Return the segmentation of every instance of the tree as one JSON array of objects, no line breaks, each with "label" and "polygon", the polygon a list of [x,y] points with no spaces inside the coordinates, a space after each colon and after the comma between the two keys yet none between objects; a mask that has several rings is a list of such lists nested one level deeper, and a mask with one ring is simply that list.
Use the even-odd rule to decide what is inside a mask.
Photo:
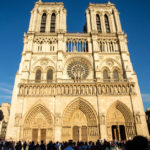
[{"label": "tree", "polygon": [[4,116],[2,110],[0,110],[0,120],[1,122],[4,118]]}]

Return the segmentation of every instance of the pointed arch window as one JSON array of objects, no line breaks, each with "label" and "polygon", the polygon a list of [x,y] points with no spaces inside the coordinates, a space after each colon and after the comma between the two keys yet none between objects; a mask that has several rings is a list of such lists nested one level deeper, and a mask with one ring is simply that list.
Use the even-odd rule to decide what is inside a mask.
[{"label": "pointed arch window", "polygon": [[105,17],[105,23],[106,33],[110,33],[110,28],[108,16],[105,14],[104,19]]},{"label": "pointed arch window", "polygon": [[51,21],[50,32],[55,32],[56,19],[56,16],[54,12],[51,17]]},{"label": "pointed arch window", "polygon": [[41,80],[41,70],[40,69],[36,71],[35,81],[38,82],[42,81]]},{"label": "pointed arch window", "polygon": [[45,32],[46,26],[46,22],[47,16],[45,12],[42,16],[41,23],[41,24],[40,32]]},{"label": "pointed arch window", "polygon": [[104,82],[108,82],[109,80],[108,71],[105,69],[103,72],[103,80]]},{"label": "pointed arch window", "polygon": [[113,72],[113,78],[115,82],[119,81],[119,75],[118,70],[115,69]]},{"label": "pointed arch window", "polygon": [[100,17],[97,13],[96,18],[97,29],[98,33],[101,33],[102,32],[101,27]]},{"label": "pointed arch window", "polygon": [[52,81],[53,79],[53,70],[51,69],[50,68],[47,72],[47,81]]}]

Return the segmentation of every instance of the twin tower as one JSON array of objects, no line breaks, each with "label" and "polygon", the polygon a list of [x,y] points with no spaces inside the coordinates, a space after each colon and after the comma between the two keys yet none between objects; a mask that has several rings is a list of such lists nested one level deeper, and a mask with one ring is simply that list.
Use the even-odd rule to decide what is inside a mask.
[{"label": "twin tower", "polygon": [[50,141],[66,141],[71,140],[76,141],[95,141],[100,138],[110,140],[114,139],[119,140],[126,140],[138,135],[148,136],[147,124],[139,87],[136,74],[133,69],[130,59],[127,44],[127,37],[122,31],[118,12],[114,4],[110,3],[104,4],[96,4],[90,3],[86,12],[86,24],[83,33],[67,33],[66,19],[67,13],[63,3],[40,2],[38,1],[31,12],[31,17],[28,32],[24,36],[24,44],[21,62],[15,80],[10,113],[10,117],[8,125],[6,139],[11,140],[22,140],[39,142],[43,139],[46,144]]},{"label": "twin tower", "polygon": [[[53,2],[55,3],[43,2],[36,2],[34,8],[31,12],[31,18],[28,33],[39,33],[37,32],[46,33],[66,33],[67,31],[67,27],[66,22],[67,12],[65,8],[63,3],[59,3]],[[85,26],[84,32],[89,33],[103,33],[101,34],[108,33],[121,33],[122,31],[119,17],[118,12],[116,8],[113,4],[109,2],[108,4],[94,4],[90,3],[88,8],[86,11],[86,28]]]}]

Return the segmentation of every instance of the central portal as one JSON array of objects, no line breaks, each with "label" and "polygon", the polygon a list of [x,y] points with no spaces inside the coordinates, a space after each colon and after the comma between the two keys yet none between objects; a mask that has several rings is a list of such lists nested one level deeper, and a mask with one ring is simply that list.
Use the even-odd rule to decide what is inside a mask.
[{"label": "central portal", "polygon": [[67,141],[71,139],[72,140],[76,142],[81,141],[85,142],[92,141],[97,141],[98,137],[98,133],[97,122],[96,113],[92,107],[89,103],[81,99],[80,99],[73,102],[69,105],[66,108],[63,114],[62,121],[62,141]]}]

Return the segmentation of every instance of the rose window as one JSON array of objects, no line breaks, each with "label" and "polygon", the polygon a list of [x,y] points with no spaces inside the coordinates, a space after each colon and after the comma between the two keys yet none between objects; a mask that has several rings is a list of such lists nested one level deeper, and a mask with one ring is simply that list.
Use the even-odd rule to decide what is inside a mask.
[{"label": "rose window", "polygon": [[70,64],[69,65],[67,69],[67,70],[69,77],[70,77],[75,80],[87,79],[85,78],[87,77],[89,72],[88,67],[85,63],[78,61],[74,61],[76,62],[73,62]]}]

